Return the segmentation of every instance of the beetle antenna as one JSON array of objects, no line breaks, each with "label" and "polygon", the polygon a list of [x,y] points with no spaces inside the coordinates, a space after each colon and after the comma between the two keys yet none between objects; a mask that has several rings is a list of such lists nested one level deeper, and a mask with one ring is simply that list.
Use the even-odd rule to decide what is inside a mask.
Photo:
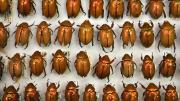
[{"label": "beetle antenna", "polygon": [[35,21],[29,26],[29,27],[33,26],[35,22]]},{"label": "beetle antenna", "polygon": [[12,24],[11,23],[11,22],[8,24],[4,26],[7,27]]},{"label": "beetle antenna", "polygon": [[114,24],[114,20],[111,25],[111,28],[113,28]]}]

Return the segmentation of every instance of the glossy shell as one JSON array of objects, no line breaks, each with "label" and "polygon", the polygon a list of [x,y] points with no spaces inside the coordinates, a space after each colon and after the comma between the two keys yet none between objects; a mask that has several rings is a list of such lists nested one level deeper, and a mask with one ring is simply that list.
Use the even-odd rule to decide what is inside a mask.
[{"label": "glossy shell", "polygon": [[166,89],[163,85],[164,90],[166,91],[165,94],[165,101],[178,101],[178,94],[176,90],[176,87],[171,85],[168,85]]},{"label": "glossy shell", "polygon": [[75,17],[79,14],[81,6],[81,0],[66,0],[66,9],[68,17],[68,18],[71,17]]},{"label": "glossy shell", "polygon": [[0,14],[6,14],[10,13],[10,5],[11,5],[9,0],[0,0]]},{"label": "glossy shell", "polygon": [[105,85],[107,86],[103,89],[103,94],[102,101],[120,101],[118,94],[116,91],[116,90],[113,86],[109,85]]},{"label": "glossy shell", "polygon": [[83,97],[83,101],[97,101],[97,98],[95,89],[92,84],[90,84],[86,86]]},{"label": "glossy shell", "polygon": [[102,0],[89,0],[89,12],[88,10],[89,14],[88,16],[90,16],[88,17],[92,16],[96,18],[99,18],[97,17],[101,16],[103,17],[104,15],[104,11],[103,7],[104,5],[104,1]]},{"label": "glossy shell", "polygon": [[38,92],[36,87],[31,83],[30,83],[25,87],[24,96],[24,100],[27,101],[40,101],[40,97],[39,92]]},{"label": "glossy shell", "polygon": [[17,90],[14,88],[15,87],[11,85],[11,87],[10,85],[7,89],[5,86],[4,91],[4,93],[2,97],[2,101],[19,101],[19,99],[18,88]]},{"label": "glossy shell", "polygon": [[141,0],[129,0],[128,7],[129,8],[127,8],[130,13],[130,16],[135,17],[139,17],[141,15],[143,6],[141,2]]},{"label": "glossy shell", "polygon": [[47,84],[46,97],[45,96],[46,101],[57,101],[58,99],[58,93],[57,89],[59,88],[59,84],[57,88],[55,84],[56,83],[50,83],[50,84],[49,86],[47,82]]},{"label": "glossy shell", "polygon": [[180,1],[178,0],[170,0],[169,7],[169,15],[170,17],[179,18],[180,16]]},{"label": "glossy shell", "polygon": [[[9,33],[6,28],[6,25],[5,27],[1,21],[0,23],[0,48],[6,48],[4,47],[8,44],[7,43],[9,37]],[[1,0],[0,1],[1,2]],[[1,5],[1,3],[0,4]],[[1,6],[0,6],[0,7],[1,7]]]},{"label": "glossy shell", "polygon": [[138,93],[135,86],[133,84],[129,84],[126,86],[124,86],[124,90],[121,95],[122,101],[138,101]]},{"label": "glossy shell", "polygon": [[34,6],[33,3],[35,3],[31,0],[18,0],[17,11],[18,9],[18,16],[20,14],[24,16],[26,16],[30,14],[31,12],[32,6],[34,10]]},{"label": "glossy shell", "polygon": [[67,85],[65,91],[65,97],[66,101],[73,101],[71,100],[75,101],[79,101],[78,87],[79,86],[75,85],[76,84],[72,81],[70,81]]}]

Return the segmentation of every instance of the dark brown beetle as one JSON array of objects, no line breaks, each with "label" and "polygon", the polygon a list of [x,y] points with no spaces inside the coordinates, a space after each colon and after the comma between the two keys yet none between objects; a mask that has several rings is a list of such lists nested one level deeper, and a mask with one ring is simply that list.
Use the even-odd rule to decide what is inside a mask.
[{"label": "dark brown beetle", "polygon": [[141,1],[142,0],[129,0],[127,10],[127,15],[129,11],[130,12],[130,16],[136,17],[136,18],[140,16],[142,12],[143,5]]},{"label": "dark brown beetle", "polygon": [[152,18],[157,19],[164,13],[164,17],[166,17],[165,11],[164,10],[164,6],[165,6],[163,2],[163,0],[149,0],[149,2],[146,6],[146,15],[148,12],[148,10]]},{"label": "dark brown beetle", "polygon": [[[5,28],[8,27],[11,23],[7,25],[3,26],[5,25],[1,22],[0,23],[0,47],[3,48],[7,45],[7,41],[9,37],[9,33],[7,29]],[[1,0],[0,1],[1,3]],[[1,7],[1,6],[0,5],[0,7]]]},{"label": "dark brown beetle", "polygon": [[10,0],[0,0],[0,14],[4,14],[5,16],[5,17],[9,15],[11,12],[11,5],[12,1]]},{"label": "dark brown beetle", "polygon": [[121,95],[121,97],[122,101],[138,101],[138,93],[136,89],[137,88],[137,84],[136,82],[133,86],[133,84],[129,84],[126,86],[124,82],[123,84],[124,90]]},{"label": "dark brown beetle", "polygon": [[148,88],[144,87],[141,83],[142,88],[146,90],[145,91],[143,94],[144,98],[144,101],[161,101],[160,90],[161,87],[160,84],[158,88],[154,83],[150,83],[147,87]]},{"label": "dark brown beetle", "polygon": [[168,0],[170,1],[169,6],[169,14],[170,18],[171,16],[175,18],[180,17],[180,1],[178,0]]},{"label": "dark brown beetle", "polygon": [[18,0],[17,11],[18,9],[18,17],[20,13],[22,16],[26,16],[30,14],[32,10],[33,9],[36,14],[36,11],[34,5],[35,4],[33,0]]},{"label": "dark brown beetle", "polygon": [[72,81],[71,81],[67,84],[65,92],[65,97],[66,101],[79,101],[78,87],[78,85],[77,85]]},{"label": "dark brown beetle", "polygon": [[10,60],[8,66],[9,72],[11,76],[12,79],[17,81],[21,76],[22,74],[23,76],[23,72],[25,71],[23,71],[25,67],[24,61],[23,61],[26,56],[25,55],[21,57],[20,54],[21,53],[16,53],[12,58],[8,57],[6,57]]},{"label": "dark brown beetle", "polygon": [[65,45],[69,44],[70,47],[71,42],[72,34],[75,30],[72,26],[75,24],[73,23],[72,25],[70,21],[66,20],[64,21],[62,23],[59,21],[57,22],[61,25],[59,26],[54,30],[58,29],[57,35],[55,40],[54,43],[58,40],[58,41],[60,44],[61,45],[67,46]]},{"label": "dark brown beetle", "polygon": [[116,93],[116,89],[112,86],[110,85],[106,85],[106,86],[103,90],[103,94],[104,92],[103,96],[102,101],[119,101],[120,100],[117,92]]},{"label": "dark brown beetle", "polygon": [[122,31],[120,35],[120,40],[122,38],[123,43],[123,47],[124,49],[126,44],[128,46],[129,42],[130,42],[132,47],[133,45],[134,47],[134,44],[136,40],[136,32],[134,26],[134,24],[129,22],[130,21],[126,21],[123,25],[122,27],[118,26],[120,27],[118,28],[122,28]]},{"label": "dark brown beetle", "polygon": [[95,68],[95,70],[93,74],[93,75],[96,74],[98,78],[103,79],[107,77],[108,78],[108,82],[109,82],[110,68],[112,71],[113,74],[113,69],[111,65],[114,61],[116,59],[114,58],[111,62],[110,60],[108,56],[109,55],[106,55],[102,57],[99,55],[99,60],[93,68]]},{"label": "dark brown beetle", "polygon": [[86,86],[83,97],[83,101],[97,101],[97,98],[95,89],[92,84],[90,84]]},{"label": "dark brown beetle", "polygon": [[174,57],[170,54],[168,53],[165,57],[165,55],[164,53],[163,59],[159,65],[159,76],[161,74],[165,77],[171,77],[171,80],[173,78],[176,68],[176,59],[174,55]]},{"label": "dark brown beetle", "polygon": [[154,77],[155,71],[155,65],[153,61],[154,58],[152,54],[152,57],[148,56],[150,55],[145,55],[144,60],[141,54],[141,59],[143,63],[142,66],[141,70],[145,79],[152,79]]},{"label": "dark brown beetle", "polygon": [[159,32],[156,37],[157,38],[160,33],[160,39],[158,45],[158,50],[160,51],[159,47],[161,43],[165,48],[168,48],[172,46],[173,44],[174,48],[174,53],[176,48],[175,43],[176,35],[175,28],[175,24],[173,25],[171,25],[169,21],[164,21],[163,25],[161,25],[159,24],[160,31]]},{"label": "dark brown beetle", "polygon": [[170,83],[167,87],[166,89],[163,85],[163,89],[167,92],[165,92],[165,101],[178,101],[178,94],[176,90],[176,87],[171,85]]},{"label": "dark brown beetle", "polygon": [[68,18],[73,17],[75,17],[79,14],[80,8],[84,14],[86,14],[83,9],[81,4],[81,0],[67,0],[66,3],[66,9],[68,17]]},{"label": "dark brown beetle", "polygon": [[55,83],[50,83],[50,86],[48,82],[47,84],[47,87],[46,94],[45,99],[46,97],[46,101],[57,101],[58,99],[58,94],[57,90],[60,86],[59,83],[57,87]]},{"label": "dark brown beetle", "polygon": [[89,58],[87,54],[87,52],[81,51],[77,54],[76,59],[74,65],[76,69],[78,75],[80,75],[82,77],[86,77],[90,70],[90,63]]},{"label": "dark brown beetle", "polygon": [[100,31],[98,33],[97,40],[100,41],[103,51],[107,53],[104,48],[108,48],[112,46],[112,50],[109,52],[112,52],[114,48],[114,42],[113,33],[116,39],[116,36],[112,28],[113,28],[114,24],[113,22],[111,25],[111,28],[109,25],[105,24],[103,24],[100,28],[97,24],[96,28]]},{"label": "dark brown beetle", "polygon": [[99,18],[97,17],[102,16],[103,19],[104,15],[104,11],[103,7],[104,5],[104,1],[102,0],[89,0],[89,4],[88,17],[90,18],[92,16],[96,18]]},{"label": "dark brown beetle", "polygon": [[37,51],[35,51],[32,56],[29,57],[31,58],[29,63],[30,73],[30,77],[31,77],[33,73],[36,77],[37,76],[41,75],[44,70],[45,75],[44,73],[44,78],[46,75],[45,67],[46,63],[46,62],[44,58],[44,56],[47,54],[43,54],[42,56],[41,52]]},{"label": "dark brown beetle", "polygon": [[40,101],[40,96],[38,91],[37,90],[36,86],[34,85],[32,84],[34,83],[30,83],[25,87],[24,96],[24,100],[27,101]]},{"label": "dark brown beetle", "polygon": [[29,27],[33,26],[33,23],[32,25],[28,25],[28,23],[24,22],[19,25],[15,27],[17,27],[17,28],[15,32],[14,31],[15,35],[15,48],[17,44],[18,45],[22,45],[22,46],[26,45],[25,49],[26,48],[28,47],[30,33],[32,36],[32,33]]},{"label": "dark brown beetle", "polygon": [[18,92],[19,90],[19,86],[16,90],[13,85],[9,86],[8,88],[4,87],[4,93],[2,97],[2,101],[19,101],[19,99],[20,101]]},{"label": "dark brown beetle", "polygon": [[108,9],[108,11],[107,20],[109,17],[109,15],[114,18],[117,18],[122,17],[123,19],[124,9],[125,9],[124,6],[124,0],[109,0],[108,4],[106,8]]},{"label": "dark brown beetle", "polygon": [[1,80],[3,73],[4,67],[4,63],[2,61],[3,57],[1,55],[0,58],[0,80]]},{"label": "dark brown beetle", "polygon": [[79,42],[80,46],[82,47],[81,43],[83,43],[85,45],[89,44],[92,40],[92,47],[93,45],[93,37],[94,31],[93,26],[95,25],[91,25],[90,21],[89,20],[85,20],[81,25],[77,25],[80,27],[78,32]]},{"label": "dark brown beetle", "polygon": [[70,62],[66,57],[67,53],[62,52],[60,49],[58,50],[57,50],[55,54],[51,54],[53,55],[53,58],[51,62],[52,62],[52,67],[51,71],[54,70],[59,74],[63,74],[67,68],[68,68],[70,72],[69,66],[69,62]]},{"label": "dark brown beetle", "polygon": [[134,65],[137,67],[136,63],[133,61],[133,56],[131,53],[131,57],[129,54],[125,54],[122,58],[122,62],[121,60],[116,66],[117,67],[121,62],[121,68],[120,69],[122,76],[124,76],[128,78],[131,77],[133,77],[134,73]]},{"label": "dark brown beetle", "polygon": [[52,25],[50,23],[49,25],[46,21],[42,21],[38,26],[37,24],[37,29],[36,38],[37,42],[39,45],[40,47],[42,43],[46,46],[50,45],[51,41],[51,33],[53,32],[48,26]]},{"label": "dark brown beetle", "polygon": [[59,13],[57,4],[60,4],[56,1],[58,0],[43,0],[42,3],[42,14],[48,18],[52,18],[56,13],[57,12],[59,18]]}]

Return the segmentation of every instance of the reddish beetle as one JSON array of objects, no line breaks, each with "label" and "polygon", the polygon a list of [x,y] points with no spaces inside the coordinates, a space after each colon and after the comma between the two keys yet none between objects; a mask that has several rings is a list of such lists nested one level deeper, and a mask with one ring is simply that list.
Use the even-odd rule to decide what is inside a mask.
[{"label": "reddish beetle", "polygon": [[130,10],[130,16],[137,17],[139,17],[141,15],[142,11],[143,5],[141,1],[142,0],[129,0],[127,10],[127,15]]},{"label": "reddish beetle", "polygon": [[176,87],[171,85],[170,83],[167,87],[166,89],[163,85],[163,89],[167,92],[165,92],[165,101],[178,101],[178,94],[176,90]]},{"label": "reddish beetle", "polygon": [[2,97],[2,101],[19,101],[19,99],[20,101],[18,92],[19,90],[19,86],[16,90],[13,85],[9,86],[8,88],[4,87],[3,91],[4,89],[4,93]]},{"label": "reddish beetle", "polygon": [[90,84],[86,86],[83,97],[83,101],[97,101],[97,98],[95,89],[92,84]]},{"label": "reddish beetle", "polygon": [[8,27],[11,23],[7,25],[3,26],[5,25],[1,22],[0,23],[0,47],[3,48],[7,45],[7,41],[9,37],[9,33],[7,29],[5,28]]},{"label": "reddish beetle", "polygon": [[30,83],[25,87],[24,96],[24,100],[27,101],[40,101],[40,96],[38,91],[37,90],[36,86],[34,85],[32,84],[34,83]]},{"label": "reddish beetle", "polygon": [[3,57],[1,55],[0,58],[0,81],[2,78],[4,66],[4,63],[2,61]]},{"label": "reddish beetle", "polygon": [[5,16],[5,17],[9,15],[11,12],[11,5],[12,1],[10,0],[0,0],[0,14],[4,14]]},{"label": "reddish beetle", "polygon": [[77,85],[72,81],[71,81],[67,84],[65,92],[65,97],[66,101],[79,101],[78,87],[78,85]]},{"label": "reddish beetle", "polygon": [[46,94],[45,99],[46,97],[46,101],[57,101],[58,99],[58,94],[57,90],[60,86],[59,83],[57,87],[55,83],[50,83],[50,85],[47,81],[47,87]]},{"label": "reddish beetle", "polygon": [[103,96],[102,101],[119,101],[120,100],[117,92],[116,93],[116,89],[112,86],[108,84],[109,85],[105,85],[107,86],[103,89],[103,94],[104,92]]},{"label": "reddish beetle", "polygon": [[90,19],[91,15],[96,18],[99,18],[97,17],[102,16],[103,19],[104,15],[104,8],[103,10],[104,1],[102,0],[89,0],[89,5],[88,16]]},{"label": "reddish beetle", "polygon": [[170,18],[171,16],[175,18],[180,17],[180,1],[178,0],[168,0],[170,1],[169,6],[169,14]]}]

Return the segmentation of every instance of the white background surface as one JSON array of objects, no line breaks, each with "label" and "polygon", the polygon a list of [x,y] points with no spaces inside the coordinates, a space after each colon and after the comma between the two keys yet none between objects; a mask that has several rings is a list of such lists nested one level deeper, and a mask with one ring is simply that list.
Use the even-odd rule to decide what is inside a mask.
[{"label": "white background surface", "polygon": [[[78,29],[77,25],[81,24],[85,19],[88,19],[88,15],[85,16],[81,11],[78,17],[69,20],[75,23],[74,27],[76,30],[73,34],[71,45],[69,48],[60,46],[59,44],[53,44],[57,33],[53,33],[52,38],[52,44],[48,47],[39,47],[35,39],[36,26],[31,27],[32,33],[33,31],[33,36],[30,40],[27,50],[20,46],[17,48],[15,48],[14,43],[15,43],[14,39],[14,35],[12,35],[16,28],[15,25],[21,23],[25,21],[31,24],[35,21],[35,25],[39,24],[40,22],[44,20],[52,24],[50,27],[53,31],[58,25],[58,20],[62,21],[68,19],[67,17],[65,4],[66,0],[58,0],[61,6],[58,5],[60,14],[59,18],[56,16],[51,19],[48,19],[42,16],[41,7],[41,0],[33,0],[36,4],[35,8],[37,12],[35,15],[33,14],[27,17],[22,17],[18,18],[17,7],[17,0],[14,0],[13,2],[11,18],[10,17],[12,23],[9,27],[10,33],[11,35],[9,39],[6,47],[3,52],[0,53],[4,57],[3,61],[5,61],[5,70],[3,74],[2,81],[0,81],[0,95],[2,95],[4,84],[8,86],[13,84],[17,88],[20,83],[20,88],[19,92],[22,98],[23,96],[24,88],[28,83],[33,82],[36,84],[41,96],[41,100],[43,101],[45,97],[46,85],[47,79],[50,79],[51,82],[56,82],[56,83],[60,82],[60,87],[58,90],[60,93],[60,99],[64,99],[64,95],[65,87],[68,81],[73,81],[78,82],[79,87],[80,101],[82,101],[82,95],[84,91],[85,86],[90,83],[94,85],[96,89],[98,97],[98,101],[101,101],[102,97],[102,90],[105,85],[110,83],[110,84],[114,85],[120,97],[123,89],[122,84],[123,80],[126,84],[139,82],[146,86],[148,83],[153,82],[157,84],[161,81],[161,85],[165,85],[173,83],[177,86],[177,91],[180,92],[179,79],[180,75],[179,64],[179,59],[180,45],[177,43],[180,43],[179,38],[180,26],[179,28],[180,23],[179,19],[175,19],[167,17],[167,18],[162,17],[157,20],[153,20],[149,15],[144,14],[145,10],[145,6],[147,1],[144,0],[142,1],[144,5],[142,16],[138,18],[131,18],[125,15],[123,19],[114,20],[110,18],[107,23],[106,18],[107,14],[107,10],[105,10],[104,18],[95,19],[91,16],[90,20],[93,25],[101,25],[105,23],[110,25],[113,20],[116,23],[113,29],[118,37],[115,40],[115,47],[113,53],[107,53],[112,61],[115,56],[116,58],[112,65],[114,70],[114,74],[110,75],[110,81],[111,82],[107,83],[107,79],[100,80],[95,76],[94,78],[92,75],[94,70],[90,71],[87,77],[83,78],[77,75],[76,71],[74,67],[74,62],[76,58],[76,55],[80,50],[87,51],[91,64],[91,69],[95,65],[98,60],[99,53],[101,56],[105,55],[101,48],[100,44],[97,40],[97,30],[94,26],[95,31],[94,36],[94,46],[88,45],[81,48],[78,41],[78,32],[77,34]],[[176,29],[177,35],[176,44],[177,50],[176,48],[177,69],[175,75],[173,79],[161,77],[158,76],[158,65],[162,59],[163,53],[169,52],[174,55],[173,48],[166,49],[160,46],[161,52],[158,51],[157,46],[159,39],[160,38],[156,39],[152,47],[145,49],[141,44],[139,38],[139,31],[138,24],[139,20],[142,22],[151,20],[151,18],[154,23],[155,36],[159,30],[158,26],[158,22],[162,24],[164,20],[169,20],[172,24],[176,24]],[[8,72],[7,71],[7,66],[8,60],[5,56],[11,57],[18,52],[22,54],[27,54],[25,61],[26,67],[24,76],[16,83],[12,81]],[[47,76],[43,79],[43,74],[39,77],[32,76],[32,81],[30,78],[30,71],[28,65],[30,59],[28,55],[32,55],[36,50],[40,50],[42,52],[47,52],[46,59],[48,65],[46,67]],[[55,72],[50,73],[51,67],[50,62],[52,58],[52,53],[56,52],[57,49],[61,49],[65,51],[71,52],[69,58],[71,62],[70,65],[71,72],[67,71],[63,75],[59,75]],[[119,38],[121,30],[117,25],[121,25],[127,20],[131,22],[134,22],[135,28],[137,32],[137,40],[133,48],[128,47],[125,49],[123,49],[122,44],[122,40]],[[115,65],[120,61],[122,57],[126,53],[133,53],[134,57],[133,58],[136,63],[137,63],[138,67],[135,71],[134,77],[130,78],[122,78],[120,72],[120,68],[115,68]],[[152,80],[148,80],[144,79],[141,70],[140,71],[142,62],[140,56],[142,53],[144,57],[146,54],[151,55],[152,51],[154,55],[154,61],[156,65],[156,74]],[[82,0],[82,4],[84,11],[88,14],[89,4],[89,0]],[[142,99],[142,92],[144,91],[138,83],[139,101],[143,100]],[[169,2],[166,0],[165,3],[166,8],[165,9],[168,17]],[[3,21],[5,25],[8,24],[8,20],[4,21],[4,17],[1,17],[1,21]],[[162,101],[164,97],[164,91],[165,90],[161,89]],[[104,6],[104,10],[108,1],[104,0],[105,1]],[[127,6],[127,1],[125,1],[125,9]],[[126,8],[124,12],[126,13]]]}]

